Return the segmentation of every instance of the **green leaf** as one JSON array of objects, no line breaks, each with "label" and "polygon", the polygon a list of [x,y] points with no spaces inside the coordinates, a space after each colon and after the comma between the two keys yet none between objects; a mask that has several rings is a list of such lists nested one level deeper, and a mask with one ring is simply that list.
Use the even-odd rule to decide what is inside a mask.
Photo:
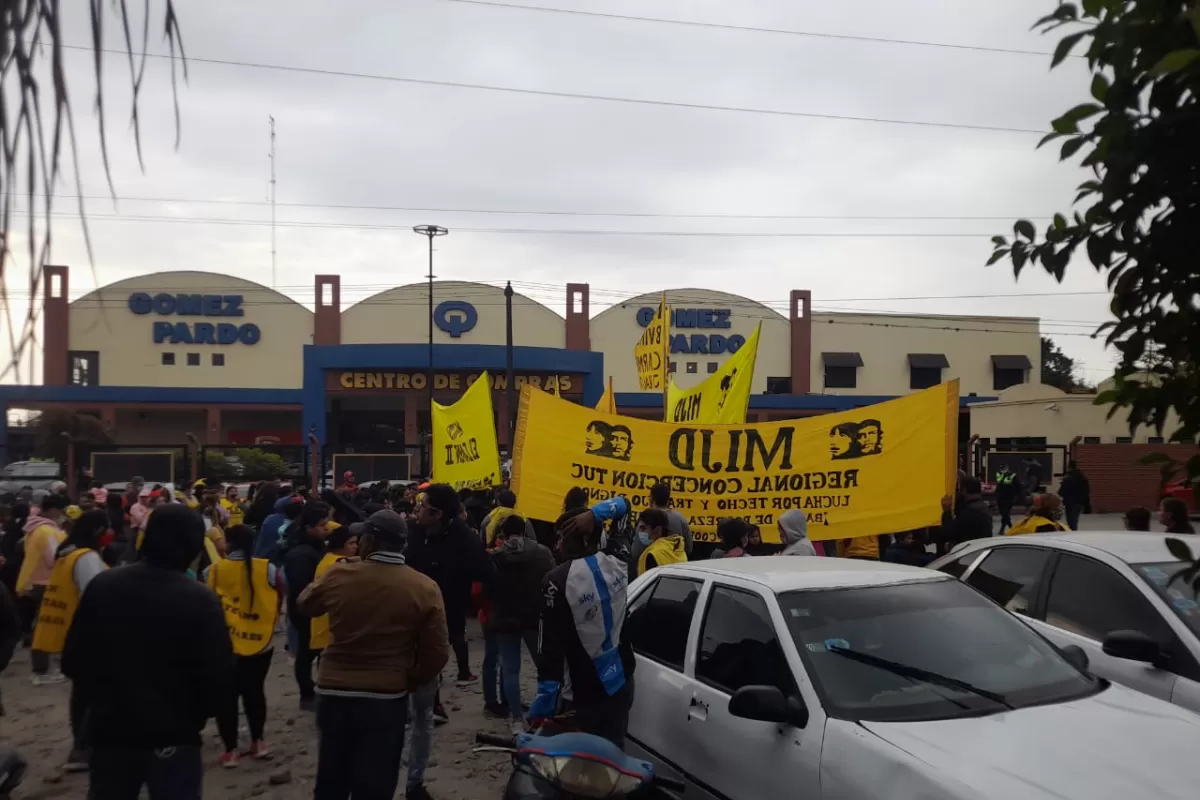
[{"label": "green leaf", "polygon": [[1076,121],[1068,118],[1064,115],[1052,121],[1051,125],[1053,130],[1065,135],[1078,133],[1078,126]]},{"label": "green leaf", "polygon": [[1067,221],[1065,217],[1060,213],[1056,213],[1053,218],[1053,223],[1056,228],[1060,229],[1064,229],[1067,225]]},{"label": "green leaf", "polygon": [[1176,559],[1190,562],[1194,560],[1189,546],[1180,539],[1169,538],[1164,541],[1169,551]]},{"label": "green leaf", "polygon": [[1060,152],[1060,160],[1065,160],[1077,153],[1088,140],[1083,136],[1079,136],[1063,143]]},{"label": "green leaf", "polygon": [[1093,235],[1087,241],[1087,250],[1089,259],[1095,267],[1100,268],[1107,267],[1111,258],[1111,246],[1107,240],[1097,235]]},{"label": "green leaf", "polygon": [[1024,249],[1014,249],[1011,254],[1012,261],[1014,266],[1014,270],[1019,273],[1027,261],[1027,255],[1028,251]]},{"label": "green leaf", "polygon": [[1006,245],[1006,237],[997,235],[998,236],[993,236],[991,240],[993,244],[1000,246]]},{"label": "green leaf", "polygon": [[1010,252],[1006,249],[997,249],[991,256],[986,263],[986,266],[990,266],[996,263],[1006,256]]},{"label": "green leaf", "polygon": [[1029,220],[1019,220],[1014,225],[1014,231],[1018,236],[1022,236],[1028,240],[1032,241],[1036,236],[1036,228]]},{"label": "green leaf", "polygon": [[1082,8],[1085,14],[1089,16],[1098,16],[1099,13],[1103,6],[1103,0],[1082,0]]},{"label": "green leaf", "polygon": [[1117,389],[1109,389],[1097,394],[1093,402],[1094,405],[1105,405],[1110,404],[1116,401],[1118,394]]},{"label": "green leaf", "polygon": [[1156,77],[1184,70],[1200,57],[1200,49],[1183,49],[1169,53],[1150,69],[1150,75]]},{"label": "green leaf", "polygon": [[1066,133],[1056,132],[1051,132],[1043,137],[1039,142],[1037,146],[1039,148],[1048,142],[1066,135]]},{"label": "green leaf", "polygon": [[1076,106],[1067,111],[1062,117],[1076,122],[1081,121],[1102,111],[1103,107],[1094,103],[1085,103]]},{"label": "green leaf", "polygon": [[1188,13],[1192,28],[1198,40],[1200,40],[1200,3],[1197,3]]},{"label": "green leaf", "polygon": [[1051,68],[1058,66],[1071,52],[1075,45],[1086,35],[1092,31],[1082,31],[1067,36],[1062,39],[1056,47],[1052,57]]},{"label": "green leaf", "polygon": [[1091,87],[1091,95],[1099,102],[1104,103],[1106,99],[1110,85],[1107,79],[1103,74],[1098,73],[1093,76]]}]

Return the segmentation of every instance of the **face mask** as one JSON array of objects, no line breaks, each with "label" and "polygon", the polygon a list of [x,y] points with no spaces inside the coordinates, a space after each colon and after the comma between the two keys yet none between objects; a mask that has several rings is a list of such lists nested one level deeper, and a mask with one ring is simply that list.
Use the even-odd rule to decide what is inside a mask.
[{"label": "face mask", "polygon": [[650,536],[648,531],[642,530],[637,531],[637,539],[640,544],[644,546],[649,546],[651,541]]}]

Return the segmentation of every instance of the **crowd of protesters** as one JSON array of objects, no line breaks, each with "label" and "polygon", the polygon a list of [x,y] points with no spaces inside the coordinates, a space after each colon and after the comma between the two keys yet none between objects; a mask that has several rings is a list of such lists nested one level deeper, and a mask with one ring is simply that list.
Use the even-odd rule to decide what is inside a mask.
[{"label": "crowd of protesters", "polygon": [[[200,798],[203,775],[200,732],[214,718],[223,746],[218,766],[237,769],[243,759],[269,760],[267,683],[278,634],[284,634],[302,711],[313,711],[320,738],[315,798],[390,798],[399,786],[405,730],[412,736],[404,792],[412,800],[429,797],[424,781],[436,725],[449,719],[441,700],[441,672],[452,662],[457,685],[482,683],[483,713],[520,731],[555,723],[569,708],[572,727],[622,744],[635,690],[633,653],[620,635],[628,583],[656,567],[702,558],[783,556],[836,557],[923,565],[960,542],[993,535],[992,517],[978,480],[961,474],[955,495],[944,499],[941,525],[887,536],[813,542],[803,510],[781,513],[770,537],[744,519],[722,519],[715,544],[699,542],[662,482],[651,488],[649,506],[635,515],[622,496],[592,504],[582,487],[566,493],[561,516],[552,524],[525,518],[512,491],[457,492],[450,485],[413,482],[359,486],[347,472],[338,488],[311,493],[303,486],[269,481],[252,486],[244,499],[236,486],[210,486],[203,480],[177,490],[134,478],[121,493],[95,485],[76,498],[67,498],[65,485],[0,497],[0,667],[7,665],[19,641],[30,649],[34,685],[71,681],[69,771],[90,771],[90,798],[131,799],[146,785],[156,796]],[[1034,496],[1025,517],[995,532],[1010,535],[1065,529],[1062,514],[1088,502],[1078,476],[1069,501],[1050,493]],[[1185,505],[1165,498],[1158,518],[1170,533],[1191,532]],[[479,677],[471,669],[466,636],[467,618],[479,619],[485,648]],[[527,707],[520,693],[523,650],[537,668],[537,691]],[[1149,530],[1150,512],[1134,508],[1125,515],[1129,529]],[[239,742],[239,712],[245,715],[250,740]]]}]

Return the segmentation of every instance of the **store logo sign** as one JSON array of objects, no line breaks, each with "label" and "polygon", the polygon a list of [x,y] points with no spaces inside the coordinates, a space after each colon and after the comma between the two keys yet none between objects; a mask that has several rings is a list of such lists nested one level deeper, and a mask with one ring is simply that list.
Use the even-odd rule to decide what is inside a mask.
[{"label": "store logo sign", "polygon": [[478,314],[474,306],[469,303],[461,301],[446,301],[441,303],[434,309],[433,316],[434,324],[441,330],[453,338],[460,338],[462,334],[471,331],[478,323]]}]

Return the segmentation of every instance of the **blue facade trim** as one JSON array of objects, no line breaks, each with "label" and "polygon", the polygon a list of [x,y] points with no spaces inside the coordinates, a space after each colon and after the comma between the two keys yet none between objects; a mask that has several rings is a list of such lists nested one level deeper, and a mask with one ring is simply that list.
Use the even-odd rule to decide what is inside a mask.
[{"label": "blue facade trim", "polygon": [[0,386],[0,405],[7,407],[19,407],[21,402],[42,403],[122,403],[131,404],[154,403],[226,404],[300,404],[303,393],[298,389],[149,387],[117,386],[52,386],[30,385],[26,386]]},{"label": "blue facade trim", "polygon": [[[897,396],[843,395],[800,395],[778,394],[776,395],[753,395],[750,399],[749,410],[813,410],[834,412],[854,409],[895,399]],[[663,401],[661,393],[616,393],[616,405],[621,408],[663,408]],[[997,397],[966,396],[959,399],[960,408],[965,408],[976,403],[996,401]]]},{"label": "blue facade trim", "polygon": [[[366,369],[427,369],[429,364],[428,344],[362,344],[358,345],[309,345],[304,348],[303,425],[305,432],[314,432],[323,447],[326,441],[326,403],[325,372],[331,370]],[[583,403],[594,406],[603,394],[605,383],[602,353],[524,346],[513,347],[513,365],[516,372],[547,372],[578,373],[584,375]],[[433,355],[435,369],[439,371],[487,371],[501,375],[506,369],[506,347],[501,345],[458,345],[434,344]]]}]

